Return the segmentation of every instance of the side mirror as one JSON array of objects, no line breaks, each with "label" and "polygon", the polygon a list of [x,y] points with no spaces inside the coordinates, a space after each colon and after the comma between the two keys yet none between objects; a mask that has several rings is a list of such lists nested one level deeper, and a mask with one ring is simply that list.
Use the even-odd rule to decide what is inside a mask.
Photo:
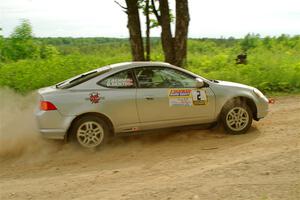
[{"label": "side mirror", "polygon": [[200,78],[196,78],[196,88],[201,88],[205,86],[205,82],[201,79]]}]

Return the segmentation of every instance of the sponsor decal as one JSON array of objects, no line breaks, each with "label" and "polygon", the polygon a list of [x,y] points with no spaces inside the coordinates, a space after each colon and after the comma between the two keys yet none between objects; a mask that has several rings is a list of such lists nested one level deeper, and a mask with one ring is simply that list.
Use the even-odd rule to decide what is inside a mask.
[{"label": "sponsor decal", "polygon": [[90,93],[90,98],[89,98],[92,104],[94,104],[99,103],[100,97],[99,93],[97,92],[93,92],[95,93]]},{"label": "sponsor decal", "polygon": [[184,89],[170,89],[168,93],[169,101],[169,106],[186,106],[201,105],[205,105],[207,102],[207,98],[205,90],[190,89],[186,89],[182,88]]},{"label": "sponsor decal", "polygon": [[193,104],[193,103],[191,98],[187,98],[183,97],[185,98],[170,98],[169,101],[169,106],[192,106]]},{"label": "sponsor decal", "polygon": [[192,89],[170,89],[169,92],[168,97],[169,95],[169,106],[191,106],[193,105],[191,93],[192,93]]},{"label": "sponsor decal", "polygon": [[108,85],[106,86],[113,87],[124,87],[133,86],[133,80],[131,79],[124,78],[126,79],[108,79],[106,84]]},{"label": "sponsor decal", "polygon": [[193,105],[205,105],[207,103],[207,99],[206,92],[203,90],[193,90],[192,95],[193,101]]},{"label": "sponsor decal", "polygon": [[89,94],[89,98],[86,99],[88,100],[93,104],[95,104],[99,103],[100,100],[104,98],[102,97],[100,97],[100,93],[97,92],[93,92]]},{"label": "sponsor decal", "polygon": [[192,90],[190,89],[171,89],[169,92],[169,97],[191,97],[191,94]]}]

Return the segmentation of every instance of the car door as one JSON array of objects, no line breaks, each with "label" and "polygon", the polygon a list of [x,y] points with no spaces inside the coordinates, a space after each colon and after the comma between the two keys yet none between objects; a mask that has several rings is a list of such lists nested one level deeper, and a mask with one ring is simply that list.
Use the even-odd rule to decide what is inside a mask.
[{"label": "car door", "polygon": [[139,67],[134,70],[138,84],[137,93],[137,108],[139,117],[141,123],[160,124],[163,126],[167,126],[191,124],[210,122],[213,118],[215,106],[213,92],[208,88],[197,89],[195,86],[196,84],[196,77],[191,76],[191,75],[173,68],[163,67]]},{"label": "car door", "polygon": [[114,126],[116,132],[121,132],[132,131],[132,127],[136,126],[139,122],[136,105],[136,85],[132,70],[131,69],[118,72],[98,82],[99,85],[105,88],[101,90],[101,93],[104,98],[102,102],[101,112],[109,117],[113,122]]}]

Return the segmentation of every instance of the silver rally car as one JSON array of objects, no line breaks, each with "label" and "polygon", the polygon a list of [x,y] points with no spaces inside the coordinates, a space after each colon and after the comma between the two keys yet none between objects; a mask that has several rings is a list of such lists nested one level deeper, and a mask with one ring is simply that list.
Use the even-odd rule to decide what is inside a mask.
[{"label": "silver rally car", "polygon": [[161,128],[221,122],[227,132],[234,134],[244,133],[250,128],[253,119],[258,120],[266,116],[268,111],[268,99],[256,88],[236,83],[221,81],[209,80],[186,70],[164,62],[130,62],[110,65],[82,74],[52,86],[44,88],[39,90],[40,105],[35,114],[41,134],[47,138],[58,139],[74,139],[85,148],[93,148],[101,145],[111,136],[118,134],[123,134]]}]

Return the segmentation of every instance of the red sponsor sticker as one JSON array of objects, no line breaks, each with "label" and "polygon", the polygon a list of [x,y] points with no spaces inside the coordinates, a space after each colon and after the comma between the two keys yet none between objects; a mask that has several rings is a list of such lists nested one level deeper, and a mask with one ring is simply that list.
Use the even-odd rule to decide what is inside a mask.
[{"label": "red sponsor sticker", "polygon": [[100,94],[97,92],[92,92],[94,93],[90,93],[90,98],[89,99],[93,105],[94,104],[99,103],[100,98]]},{"label": "red sponsor sticker", "polygon": [[184,96],[190,96],[192,90],[190,89],[172,89],[169,94],[170,97],[177,96],[181,97]]}]

